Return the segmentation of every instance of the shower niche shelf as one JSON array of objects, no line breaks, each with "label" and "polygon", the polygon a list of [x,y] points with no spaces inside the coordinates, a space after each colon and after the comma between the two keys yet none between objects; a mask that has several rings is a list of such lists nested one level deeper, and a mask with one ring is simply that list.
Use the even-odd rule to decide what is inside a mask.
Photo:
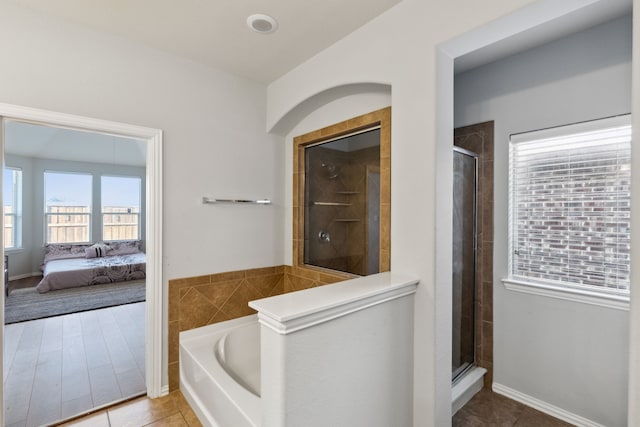
[{"label": "shower niche shelf", "polygon": [[326,202],[316,201],[312,203],[315,206],[332,206],[347,207],[351,206],[351,203],[333,202]]},{"label": "shower niche shelf", "polygon": [[356,195],[361,193],[358,191],[337,191],[336,194],[347,195]]}]

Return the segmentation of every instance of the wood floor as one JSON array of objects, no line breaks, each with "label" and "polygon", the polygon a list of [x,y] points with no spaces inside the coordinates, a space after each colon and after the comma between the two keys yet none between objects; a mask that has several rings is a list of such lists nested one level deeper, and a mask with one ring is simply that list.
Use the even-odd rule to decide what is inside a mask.
[{"label": "wood floor", "polygon": [[145,392],[145,302],[137,303],[7,325],[5,327],[4,362],[5,408],[5,426],[17,426],[26,427],[47,425],[124,398],[135,396]]}]

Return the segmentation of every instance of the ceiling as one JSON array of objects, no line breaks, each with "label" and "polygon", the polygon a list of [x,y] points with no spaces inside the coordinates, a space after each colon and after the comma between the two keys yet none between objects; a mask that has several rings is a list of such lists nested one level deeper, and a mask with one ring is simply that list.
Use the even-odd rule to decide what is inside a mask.
[{"label": "ceiling", "polygon": [[[271,82],[331,45],[402,0],[325,0],[319,1],[295,0],[142,0],[5,0],[63,20],[112,34],[244,77],[267,83]],[[8,153],[30,156],[94,162],[139,165],[145,165],[144,143],[123,138],[57,128],[51,128],[15,122],[7,126],[6,148]],[[575,12],[457,58],[455,62],[455,73],[460,73],[607,21],[631,12],[632,0],[607,0],[595,2]],[[265,13],[277,19],[280,28],[272,34],[259,34],[250,30],[246,23],[247,16],[257,13]],[[22,141],[19,145],[11,141]]]},{"label": "ceiling", "polygon": [[[228,0],[54,0],[12,0],[17,4],[50,15],[95,29],[115,34],[182,57],[258,81],[269,83],[336,42],[393,6],[401,0]],[[259,34],[250,30],[246,23],[247,16],[258,13],[271,15],[279,22],[279,30],[270,34]]]},{"label": "ceiling", "polygon": [[633,0],[607,0],[594,2],[590,5],[579,8],[578,10],[516,34],[457,58],[455,62],[455,73],[458,74],[498,60],[506,57],[556,40],[631,13]]},{"label": "ceiling", "polygon": [[146,145],[145,141],[91,132],[39,125],[9,120],[5,124],[5,153],[10,154],[36,158],[110,164],[146,167]]}]

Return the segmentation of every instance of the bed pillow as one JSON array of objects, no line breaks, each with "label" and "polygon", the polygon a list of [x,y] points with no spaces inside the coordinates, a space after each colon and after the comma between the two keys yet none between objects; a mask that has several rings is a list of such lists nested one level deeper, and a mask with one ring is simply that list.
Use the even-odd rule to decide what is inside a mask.
[{"label": "bed pillow", "polygon": [[102,243],[97,243],[85,249],[85,258],[93,258],[102,257],[106,256],[108,252],[112,249],[109,245]]},{"label": "bed pillow", "polygon": [[108,256],[133,254],[141,252],[141,241],[137,240],[133,240],[129,241],[119,241],[109,242],[109,246],[111,247],[111,252],[110,250]]},{"label": "bed pillow", "polygon": [[85,257],[85,250],[91,245],[85,244],[50,244],[45,246],[44,251],[45,252],[44,259],[44,263],[45,263],[51,260],[62,259],[77,258],[81,258]]}]

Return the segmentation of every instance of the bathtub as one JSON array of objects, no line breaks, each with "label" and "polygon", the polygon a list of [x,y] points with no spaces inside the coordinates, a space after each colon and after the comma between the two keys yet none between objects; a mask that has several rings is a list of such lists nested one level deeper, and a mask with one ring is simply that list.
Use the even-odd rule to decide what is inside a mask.
[{"label": "bathtub", "polygon": [[258,427],[260,423],[260,330],[256,315],[244,317],[210,325],[180,333],[180,389],[204,426],[219,427]]}]

